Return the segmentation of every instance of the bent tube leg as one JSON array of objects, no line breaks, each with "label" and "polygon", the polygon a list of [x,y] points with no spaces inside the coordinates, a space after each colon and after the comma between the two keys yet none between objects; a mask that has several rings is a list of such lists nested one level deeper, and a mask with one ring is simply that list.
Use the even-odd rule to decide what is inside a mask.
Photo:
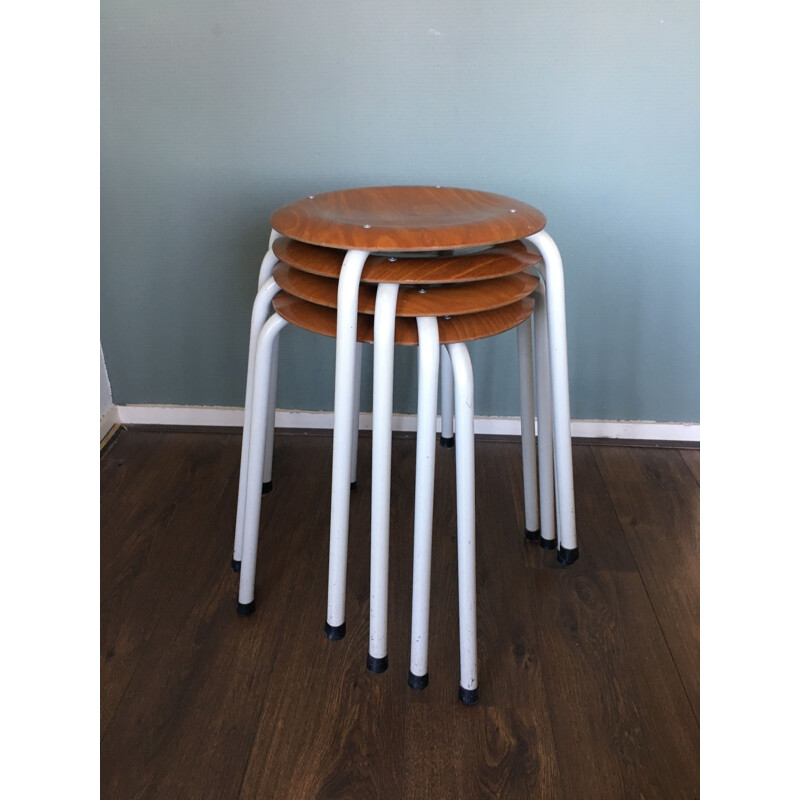
[{"label": "bent tube leg", "polygon": [[566,564],[571,563],[577,559],[578,553],[575,518],[573,469],[571,445],[568,367],[564,277],[562,259],[553,239],[543,230],[527,238],[539,251],[544,261],[544,277],[546,289],[548,341],[549,347],[552,408],[557,519],[559,546],[559,562]]},{"label": "bent tube leg", "polygon": [[233,562],[234,569],[238,571],[242,557],[242,543],[245,501],[251,430],[255,356],[259,335],[267,319],[272,300],[280,288],[271,277],[258,292],[252,309],[246,385],[244,421],[238,493]]},{"label": "bent tube leg", "polygon": [[390,527],[390,504],[394,352],[396,303],[399,288],[397,284],[379,284],[377,291],[374,319],[372,468],[370,598],[369,646],[367,665],[372,672],[382,672],[388,667],[388,641],[387,637]]},{"label": "bent tube leg", "polygon": [[362,343],[357,342],[356,347],[353,396],[352,421],[351,467],[350,476],[350,485],[351,491],[356,489],[357,477],[357,458],[359,427],[360,405],[361,372],[362,362],[362,351],[363,347]]},{"label": "bent tube leg", "polygon": [[264,454],[264,466],[262,480],[262,494],[266,494],[272,487],[272,475],[275,429],[276,400],[278,373],[279,338],[275,338],[273,345],[273,352],[271,360],[271,368],[269,384],[270,387],[267,406],[267,425]]},{"label": "bent tube leg", "polygon": [[409,683],[413,688],[423,688],[427,683],[428,646],[434,477],[436,442],[437,395],[439,368],[439,346],[438,323],[435,317],[421,317],[416,319],[419,337],[418,362],[418,389],[416,467],[414,506],[414,543],[411,644]]},{"label": "bent tube leg", "polygon": [[454,392],[452,368],[446,346],[442,345],[440,349],[441,395],[442,422],[440,444],[445,447],[452,447],[454,443],[453,416]]},{"label": "bent tube leg", "polygon": [[263,456],[267,422],[266,417],[273,350],[273,342],[287,322],[274,313],[262,328],[258,338],[254,363],[254,375],[249,454],[246,483],[242,552],[238,605],[239,613],[245,615],[251,613],[254,607],[254,587],[261,504],[260,486],[263,470]]},{"label": "bent tube leg", "polygon": [[474,392],[472,367],[467,347],[463,342],[447,345],[454,373],[456,426],[459,433],[456,449],[458,579],[460,651],[460,682],[459,697],[464,704],[471,705],[478,701],[477,650],[476,550],[475,531],[475,472],[474,449]]},{"label": "bent tube leg", "polygon": [[281,235],[273,229],[270,234],[268,251],[263,258],[259,273],[258,284],[259,290],[272,275],[275,266],[278,262],[278,258],[274,255],[273,248],[274,242]]},{"label": "bent tube leg", "polygon": [[552,423],[547,322],[547,311],[544,285],[541,281],[534,293],[535,303],[533,317],[535,360],[535,395],[538,420],[538,464],[540,523],[540,544],[543,549],[555,549],[557,545]]},{"label": "bent tube leg", "polygon": [[521,437],[523,472],[523,482],[525,517],[525,536],[530,541],[538,541],[540,534],[540,530],[535,430],[534,425],[534,390],[532,324],[530,316],[517,327],[518,370],[519,374],[520,398]]},{"label": "bent tube leg", "polygon": [[345,256],[339,278],[337,301],[337,322],[335,376],[333,454],[332,465],[331,508],[328,595],[328,604],[325,629],[329,639],[341,639],[345,634],[345,600],[350,490],[353,398],[355,375],[358,295],[361,272],[368,255],[367,251],[351,250]]}]

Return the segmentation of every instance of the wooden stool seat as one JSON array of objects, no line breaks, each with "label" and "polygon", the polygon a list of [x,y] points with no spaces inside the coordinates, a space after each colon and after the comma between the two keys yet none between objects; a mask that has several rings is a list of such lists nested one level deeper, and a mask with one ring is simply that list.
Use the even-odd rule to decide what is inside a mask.
[{"label": "wooden stool seat", "polygon": [[528,204],[497,194],[449,187],[389,186],[350,189],[309,196],[285,206],[271,216],[272,228],[283,235],[302,242],[347,250],[386,251],[428,251],[470,248],[506,242],[534,234],[545,227],[546,219],[542,213]]},{"label": "wooden stool seat", "polygon": [[[489,279],[517,273],[540,264],[543,259],[540,254],[530,251],[520,240],[500,244],[476,253],[441,256],[418,256],[409,258],[375,255],[367,259],[360,278],[362,283],[390,283],[407,284],[456,283]],[[307,244],[280,236],[273,244],[274,256],[282,261],[306,272],[338,279],[342,265],[342,255],[341,250]]]},{"label": "wooden stool seat", "polygon": [[[398,292],[396,312],[397,317],[442,316],[469,314],[509,305],[532,294],[538,284],[538,278],[526,273],[519,273],[512,275],[478,282],[427,286],[401,286]],[[332,308],[337,307],[338,281],[333,278],[326,278],[299,270],[281,262],[274,269],[273,276],[278,285],[289,294],[312,303]],[[358,307],[359,313],[374,314],[377,286],[362,284],[359,289]]]},{"label": "wooden stool seat", "polygon": [[[438,319],[440,344],[471,341],[489,337],[515,328],[532,314],[534,306],[533,297],[526,297],[509,305],[485,311]],[[298,327],[323,335],[336,338],[337,309],[315,304],[281,291],[274,297],[273,306],[279,316]],[[399,345],[416,346],[419,342],[416,318],[403,317],[396,320],[395,329],[395,343]],[[357,341],[374,342],[373,315],[359,313],[357,327]]]}]

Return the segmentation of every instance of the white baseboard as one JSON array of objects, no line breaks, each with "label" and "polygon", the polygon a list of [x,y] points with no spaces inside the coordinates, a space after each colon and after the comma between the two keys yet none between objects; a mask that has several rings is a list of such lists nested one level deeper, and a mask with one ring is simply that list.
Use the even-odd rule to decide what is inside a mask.
[{"label": "white baseboard", "polygon": [[119,407],[113,404],[100,419],[100,440],[101,442],[114,425],[120,422]]},{"label": "white baseboard", "polygon": [[[112,408],[101,421],[101,439],[103,434],[103,421],[115,411],[117,417],[107,426],[106,431],[116,422],[131,424],[242,427],[244,414],[243,408],[139,405],[119,405]],[[574,420],[570,423],[573,437],[688,442],[700,442],[700,425],[696,423],[663,423],[644,421]],[[333,429],[333,413],[285,410],[277,410],[275,427],[295,429]],[[518,417],[475,417],[475,434],[520,435],[520,421]],[[393,418],[393,431],[416,431],[416,416],[396,414]],[[372,430],[372,413],[361,412],[359,427],[363,430]]]}]

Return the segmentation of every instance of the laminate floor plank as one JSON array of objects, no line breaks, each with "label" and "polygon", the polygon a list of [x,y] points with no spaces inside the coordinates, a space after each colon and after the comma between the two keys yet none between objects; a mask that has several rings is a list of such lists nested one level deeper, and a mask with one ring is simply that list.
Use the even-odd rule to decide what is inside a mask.
[{"label": "laminate floor plank", "polygon": [[699,484],[700,482],[700,449],[690,449],[681,449],[678,451],[683,459],[684,460]]},{"label": "laminate floor plank", "polygon": [[[100,640],[101,646],[101,736],[105,732],[159,620],[174,593],[181,588],[183,577],[182,565],[196,563],[197,545],[195,537],[182,533],[201,530],[218,502],[222,491],[233,475],[238,459],[237,447],[230,437],[211,440],[201,436],[176,434],[177,439],[167,440],[159,453],[143,448],[138,453],[162,478],[157,488],[154,481],[141,479],[149,472],[140,470],[137,476],[131,478],[132,490],[127,498],[113,501],[101,524],[102,547]],[[119,436],[138,439],[141,433],[122,431]]]},{"label": "laminate floor plank", "polygon": [[593,452],[617,512],[623,532],[633,553],[645,587],[698,721],[700,710],[699,652],[699,485],[678,450],[670,449],[646,449],[594,447]]},{"label": "laminate floor plank", "polygon": [[[293,592],[303,591],[293,581],[299,567],[298,554],[316,544],[309,531],[326,505],[318,502],[325,489],[324,481],[313,480],[318,458],[329,464],[330,439],[276,436],[275,447],[275,468],[280,480],[263,505],[256,592],[258,608],[254,617],[241,619],[235,611],[239,577],[230,569],[238,480],[238,464],[232,469],[222,497],[203,525],[173,526],[174,535],[191,543],[195,552],[189,561],[170,559],[165,568],[180,579],[180,591],[173,592],[103,739],[101,773],[104,798],[237,798],[259,716],[263,692],[285,625],[283,611]],[[240,435],[228,439],[233,452],[240,448]]]},{"label": "laminate floor plank", "polygon": [[[524,552],[531,545],[524,540],[524,516],[509,495],[505,497],[496,489],[516,486],[521,456],[519,445],[476,442],[476,533],[478,594],[479,704],[468,708],[458,701],[459,657],[457,579],[457,528],[453,510],[455,505],[453,451],[440,451],[444,469],[439,469],[435,498],[442,498],[435,525],[430,653],[430,686],[422,692],[410,695],[406,726],[405,798],[453,797],[464,798],[562,798],[560,779],[541,666],[536,649],[530,604],[533,587]],[[493,491],[479,491],[491,484]]]},{"label": "laminate floor plank", "polygon": [[691,800],[699,796],[699,728],[639,575],[606,571],[581,574],[538,569],[533,614],[536,619],[537,655],[541,660],[565,799],[597,797],[625,800]]},{"label": "laminate floor plank", "polygon": [[[410,574],[410,537],[414,506],[400,501],[391,506],[389,666],[385,673],[374,674],[367,670],[369,613],[370,517],[370,438],[360,438],[358,491],[351,495],[346,608],[347,633],[343,641],[329,642],[322,631],[327,605],[327,583],[329,512],[319,515],[314,537],[316,544],[306,547],[298,570],[297,591],[284,608],[286,634],[278,651],[263,697],[263,706],[240,798],[400,798],[403,767],[405,709],[408,636],[402,633],[409,623],[410,605],[405,599],[403,574]],[[399,500],[413,483],[414,467],[412,443],[405,439],[394,446],[392,466],[393,496]]]},{"label": "laminate floor plank", "polygon": [[415,438],[395,437],[393,444],[388,672],[376,676],[366,669],[369,609],[370,436],[359,440],[359,489],[351,497],[346,638],[329,643],[322,630],[327,604],[331,435],[277,434],[274,490],[263,499],[255,614],[243,620],[235,612],[238,578],[230,569],[241,433],[123,431],[101,457],[101,797],[110,799],[215,798],[546,798],[556,800],[698,798],[699,731],[691,675],[696,662],[697,546],[699,461],[688,451],[579,445],[573,448],[580,561],[566,569],[556,563],[555,554],[525,541],[520,444],[479,439],[476,444],[479,704],[468,708],[458,701],[459,662],[454,451],[437,448],[428,687],[419,693],[407,687],[412,586]]}]

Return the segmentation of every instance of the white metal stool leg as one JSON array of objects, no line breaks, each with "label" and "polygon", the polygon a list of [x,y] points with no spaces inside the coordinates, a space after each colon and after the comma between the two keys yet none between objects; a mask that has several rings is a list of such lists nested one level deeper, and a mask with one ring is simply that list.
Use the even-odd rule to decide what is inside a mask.
[{"label": "white metal stool leg", "polygon": [[453,428],[454,400],[453,372],[446,346],[442,345],[440,349],[441,393],[442,424],[440,440],[440,444],[444,447],[450,448],[454,446],[454,432]]},{"label": "white metal stool leg", "polygon": [[394,358],[396,302],[399,288],[397,284],[379,284],[377,291],[374,319],[372,470],[372,485],[369,648],[366,665],[370,671],[377,673],[385,671],[388,666],[388,645],[387,638],[390,525],[390,503]]},{"label": "white metal stool leg", "polygon": [[414,547],[410,667],[408,682],[413,689],[423,689],[428,683],[428,648],[434,477],[436,442],[437,395],[439,368],[439,346],[438,323],[435,317],[419,317],[417,321],[419,340],[416,470],[414,504]]},{"label": "white metal stool leg", "polygon": [[541,532],[539,542],[542,549],[555,549],[557,545],[555,503],[553,442],[548,341],[547,332],[547,311],[544,284],[540,283],[534,293],[535,305],[533,315],[535,358],[535,393],[538,422],[538,459],[539,499]]},{"label": "white metal stool leg", "polygon": [[350,484],[350,490],[354,492],[357,488],[357,465],[360,407],[360,395],[362,360],[362,353],[363,347],[362,343],[357,342],[355,356],[353,397],[352,418],[351,426],[352,430],[351,457]]},{"label": "white metal stool leg", "polygon": [[260,486],[264,467],[263,458],[267,424],[267,409],[274,341],[287,322],[274,313],[262,327],[258,337],[253,368],[253,387],[249,450],[245,494],[242,552],[238,603],[237,611],[245,617],[253,612],[255,603],[254,597],[255,575],[261,503]]},{"label": "white metal stool leg", "polygon": [[267,319],[272,300],[279,289],[273,278],[269,278],[258,292],[252,310],[246,386],[244,422],[240,468],[234,548],[232,563],[233,570],[238,572],[241,566],[245,500],[250,443],[254,383],[254,367],[258,337]]},{"label": "white metal stool leg", "polygon": [[271,360],[271,369],[269,383],[269,394],[267,404],[267,424],[264,453],[264,465],[261,490],[262,495],[269,493],[272,488],[272,473],[274,446],[276,403],[278,373],[279,339],[275,338],[273,345],[273,352]]},{"label": "white metal stool leg", "polygon": [[[278,356],[278,338],[275,341],[270,382],[271,389],[268,400],[267,423],[267,433],[265,442],[264,461],[264,476],[262,482],[262,494],[268,493],[272,487],[272,471],[274,440],[274,428],[276,403]],[[259,290],[271,277],[274,269],[279,259],[274,255],[273,248],[274,243],[280,234],[273,229],[270,234],[268,250],[262,262],[259,274]]]},{"label": "white metal stool leg", "polygon": [[544,261],[543,275],[547,306],[553,426],[557,519],[559,546],[558,561],[565,565],[573,563],[578,557],[574,502],[574,488],[571,445],[565,297],[563,266],[559,251],[552,238],[543,230],[527,238],[540,252]]},{"label": "white metal stool leg", "polygon": [[369,254],[365,251],[351,250],[345,256],[339,279],[337,299],[337,323],[335,377],[334,420],[328,596],[328,605],[325,629],[328,639],[335,640],[343,638],[346,632],[345,617],[345,597],[349,517],[353,398],[355,381],[356,339],[358,303],[358,291],[362,269]]},{"label": "white metal stool leg", "polygon": [[475,527],[474,405],[473,376],[468,349],[463,342],[448,345],[454,375],[456,427],[458,431],[458,441],[456,449],[458,576],[460,651],[460,677],[459,698],[466,706],[478,702],[477,656],[476,550]]},{"label": "white metal stool leg", "polygon": [[528,541],[537,542],[540,536],[539,504],[538,497],[538,474],[536,456],[536,445],[534,423],[534,387],[532,324],[529,316],[517,329],[518,368],[520,389],[521,429],[521,436],[525,517],[525,536]]}]

